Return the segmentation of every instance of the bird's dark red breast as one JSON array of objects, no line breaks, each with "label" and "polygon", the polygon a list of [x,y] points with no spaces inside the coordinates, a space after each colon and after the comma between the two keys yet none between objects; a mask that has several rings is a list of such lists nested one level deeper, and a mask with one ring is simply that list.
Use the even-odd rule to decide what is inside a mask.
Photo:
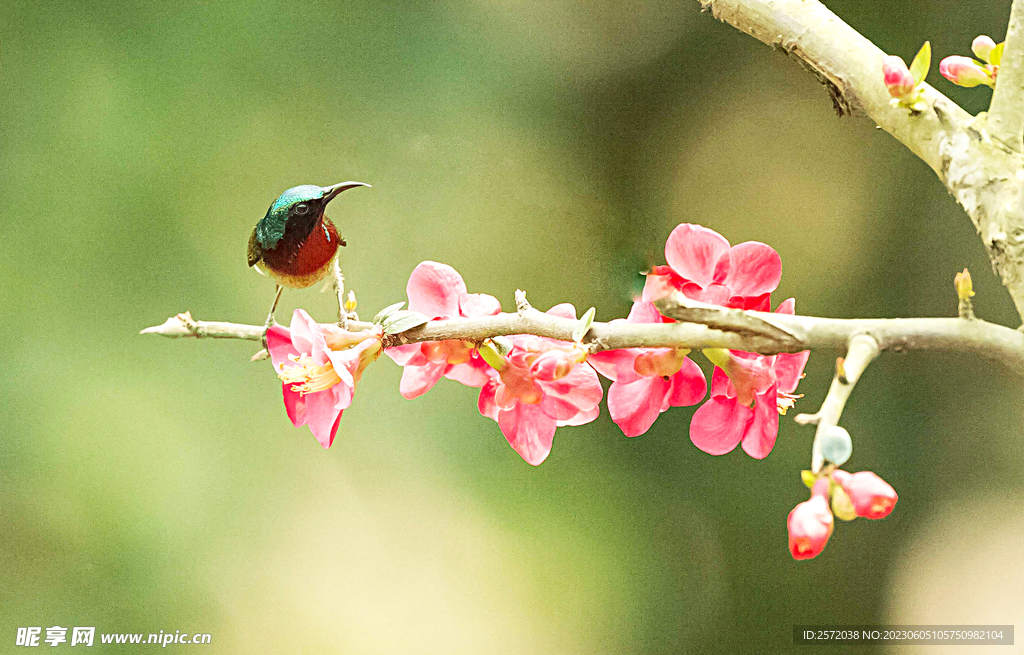
[{"label": "bird's dark red breast", "polygon": [[326,276],[339,246],[345,245],[333,223],[324,216],[311,225],[302,226],[296,221],[289,221],[283,236],[273,248],[263,249],[256,240],[255,230],[250,238],[249,251],[250,266],[254,263],[259,266],[278,282],[284,286],[295,288],[304,288],[314,284]]}]

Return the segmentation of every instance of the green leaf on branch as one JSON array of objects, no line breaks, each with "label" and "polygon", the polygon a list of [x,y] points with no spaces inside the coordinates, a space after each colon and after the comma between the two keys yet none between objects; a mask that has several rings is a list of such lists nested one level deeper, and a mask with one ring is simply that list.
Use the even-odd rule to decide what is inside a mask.
[{"label": "green leaf on branch", "polygon": [[810,470],[801,470],[801,479],[804,484],[809,488],[813,488],[814,485],[818,477]]},{"label": "green leaf on branch", "polygon": [[507,356],[513,349],[514,345],[509,338],[502,336],[496,336],[489,339],[492,343],[495,350],[503,357]]},{"label": "green leaf on branch", "polygon": [[930,67],[931,55],[930,41],[926,41],[921,48],[913,60],[909,68],[912,75],[916,83],[920,84],[926,77]]},{"label": "green leaf on branch", "polygon": [[592,306],[579,320],[573,332],[573,342],[580,343],[592,326],[596,310]]},{"label": "green leaf on branch", "polygon": [[997,66],[1000,65],[1001,59],[1002,54],[1004,49],[1005,41],[996,45],[996,47],[990,52],[989,59],[989,63]]},{"label": "green leaf on branch", "polygon": [[393,304],[383,309],[374,317],[372,322],[375,324],[382,324],[383,321],[394,313],[402,308],[405,304],[405,301]]},{"label": "green leaf on branch", "polygon": [[407,310],[399,310],[392,313],[382,321],[381,325],[385,334],[395,334],[403,332],[425,324],[431,319],[420,313]]}]

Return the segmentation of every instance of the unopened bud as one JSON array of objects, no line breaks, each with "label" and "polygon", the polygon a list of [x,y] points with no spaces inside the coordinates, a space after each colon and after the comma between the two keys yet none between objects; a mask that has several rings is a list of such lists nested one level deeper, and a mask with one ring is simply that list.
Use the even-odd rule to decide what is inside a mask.
[{"label": "unopened bud", "polygon": [[834,520],[825,496],[815,495],[807,501],[800,503],[790,512],[787,521],[789,548],[793,558],[800,560],[813,558],[823,550],[832,532]]},{"label": "unopened bud", "polygon": [[966,268],[961,272],[956,274],[954,280],[955,288],[956,288],[959,300],[965,301],[974,296],[972,279],[967,268]]},{"label": "unopened bud", "polygon": [[990,55],[997,45],[992,38],[986,35],[977,36],[972,43],[972,52],[980,59],[986,62],[990,62]]},{"label": "unopened bud", "polygon": [[836,471],[833,475],[834,480],[839,483],[850,499],[857,516],[873,519],[879,519],[888,516],[899,498],[891,486],[874,473],[869,471],[862,471],[842,476],[835,475]]},{"label": "unopened bud", "polygon": [[351,313],[355,311],[357,306],[356,297],[354,291],[350,290],[349,289],[346,301],[344,303],[344,309],[347,313]]},{"label": "unopened bud", "polygon": [[950,56],[943,59],[939,65],[939,70],[942,75],[955,84],[964,87],[973,87],[983,84],[990,86],[994,85],[994,77],[991,70],[981,65],[971,58],[960,56]]},{"label": "unopened bud", "polygon": [[883,61],[883,68],[884,82],[891,96],[895,98],[903,98],[911,94],[916,86],[916,82],[905,62],[901,57],[893,55],[885,57]]}]

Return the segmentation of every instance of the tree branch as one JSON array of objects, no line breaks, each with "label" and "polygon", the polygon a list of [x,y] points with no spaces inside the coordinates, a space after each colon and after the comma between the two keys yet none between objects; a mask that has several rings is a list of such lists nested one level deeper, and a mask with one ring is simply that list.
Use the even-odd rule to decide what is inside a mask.
[{"label": "tree branch", "polygon": [[874,338],[865,334],[858,334],[851,338],[846,358],[837,362],[837,371],[826,397],[817,413],[797,415],[794,420],[801,425],[817,424],[817,428],[812,448],[812,472],[819,473],[824,463],[822,446],[826,433],[832,428],[838,426],[838,421],[855,385],[868,365],[880,352],[879,344]]},{"label": "tree branch", "polygon": [[[923,96],[931,109],[914,113],[892,105],[882,79],[882,61],[885,53],[831,12],[817,0],[699,0],[704,10],[765,43],[797,57],[827,86],[839,113],[863,112],[928,164],[966,210],[986,246],[993,268],[1007,288],[1023,321],[1024,311],[1024,158],[1000,140],[1001,131],[993,137],[983,116],[975,119],[934,88],[924,84]],[[1010,110],[995,106],[1002,122],[1009,125],[1010,117],[1024,111],[1019,101]],[[1013,93],[1016,73],[1011,63],[1011,82],[1003,93]],[[1022,55],[1015,50],[1008,39],[1007,46],[1011,59]]]},{"label": "tree branch", "polygon": [[[721,315],[702,320],[714,321],[715,328],[695,322],[648,324],[595,322],[583,341],[594,351],[638,347],[676,347],[692,349],[725,348],[769,355],[778,353],[820,349],[845,350],[854,336],[864,334],[872,336],[880,350],[907,351],[948,351],[970,353],[1001,363],[1024,376],[1024,333],[984,321],[952,318],[836,319],[757,312],[738,312],[740,325],[733,326]],[[493,316],[434,321],[402,333],[385,336],[385,347],[428,341],[455,339],[478,342],[488,337],[529,334],[570,341],[577,322],[529,308],[520,313],[503,313]],[[142,330],[141,334],[156,334],[171,338],[201,338],[261,340],[264,327],[221,322],[195,321],[187,312],[168,319],[165,323]],[[751,319],[771,325],[787,335],[783,337],[774,334],[751,332],[747,322]],[[370,329],[370,323],[352,321],[349,325],[352,330]],[[673,312],[671,303],[663,303],[666,312]]]},{"label": "tree branch", "polygon": [[1012,7],[996,84],[988,114],[987,122],[992,135],[1019,153],[1024,145],[1024,0],[1014,0]]}]

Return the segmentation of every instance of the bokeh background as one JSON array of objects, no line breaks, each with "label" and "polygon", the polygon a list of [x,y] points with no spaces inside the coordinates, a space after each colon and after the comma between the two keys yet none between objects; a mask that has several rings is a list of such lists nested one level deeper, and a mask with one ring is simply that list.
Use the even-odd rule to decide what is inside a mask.
[{"label": "bokeh background", "polygon": [[[1020,544],[1024,536],[1024,404],[1020,380],[999,364],[956,354],[883,355],[866,373],[843,417],[856,443],[850,468],[876,470],[901,493],[890,518],[839,525],[821,557],[797,564],[787,553],[785,520],[790,508],[807,497],[798,472],[808,464],[812,432],[784,419],[771,457],[706,456],[687,439],[691,409],[671,410],[642,438],[625,439],[605,413],[592,425],[559,429],[551,457],[537,469],[522,462],[476,405],[476,392],[448,381],[411,403],[397,394],[400,369],[383,358],[367,372],[331,450],[288,423],[270,365],[250,363],[254,343],[143,338],[137,330],[188,309],[198,318],[260,323],[273,286],[244,265],[248,233],[279,191],[297,184],[365,180],[375,188],[345,193],[328,211],[348,240],[342,266],[365,316],[401,299],[412,267],[426,258],[453,264],[474,291],[493,293],[509,308],[518,287],[541,309],[567,300],[605,320],[626,315],[638,270],[662,261],[666,235],[680,222],[701,222],[733,241],[764,240],[782,253],[785,273],[775,302],[796,295],[800,313],[842,317],[954,315],[953,273],[967,265],[974,274],[979,315],[1013,327],[1019,322],[967,218],[923,163],[864,118],[836,118],[825,90],[795,62],[701,13],[697,3],[656,0],[287,3],[5,2],[0,54],[0,237],[3,247],[0,395],[0,644],[7,653],[18,626],[96,626],[99,632],[208,632],[213,646],[171,646],[170,651],[356,653],[788,652],[793,623],[1012,623],[1024,616]],[[1010,2],[834,0],[829,7],[884,48],[909,60],[926,38],[938,58],[967,51],[975,34],[1003,37]],[[825,394],[836,352],[812,355],[796,411],[813,411]],[[337,311],[331,293],[286,292],[278,317],[299,305],[326,321]],[[989,90],[954,88],[932,69],[928,80],[973,112],[986,109]]]}]

